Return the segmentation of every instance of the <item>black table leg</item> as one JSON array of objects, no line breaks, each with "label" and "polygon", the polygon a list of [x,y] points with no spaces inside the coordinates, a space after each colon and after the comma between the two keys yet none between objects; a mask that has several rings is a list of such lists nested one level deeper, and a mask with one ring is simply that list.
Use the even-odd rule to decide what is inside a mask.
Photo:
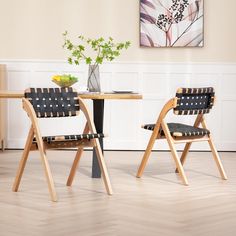
[{"label": "black table leg", "polygon": [[[104,109],[104,100],[102,99],[94,99],[93,102],[93,115],[94,123],[98,134],[99,133],[103,133],[103,127]],[[92,171],[92,178],[99,178],[101,177],[101,173],[95,150],[93,150],[93,154]],[[99,140],[101,147],[103,153],[103,138],[100,138]]]}]

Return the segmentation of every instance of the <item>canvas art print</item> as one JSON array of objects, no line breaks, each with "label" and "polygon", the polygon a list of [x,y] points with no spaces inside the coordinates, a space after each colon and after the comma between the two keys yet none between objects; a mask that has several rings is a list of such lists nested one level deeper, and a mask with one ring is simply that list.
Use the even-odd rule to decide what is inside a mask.
[{"label": "canvas art print", "polygon": [[140,0],[140,46],[151,47],[203,47],[203,0]]}]

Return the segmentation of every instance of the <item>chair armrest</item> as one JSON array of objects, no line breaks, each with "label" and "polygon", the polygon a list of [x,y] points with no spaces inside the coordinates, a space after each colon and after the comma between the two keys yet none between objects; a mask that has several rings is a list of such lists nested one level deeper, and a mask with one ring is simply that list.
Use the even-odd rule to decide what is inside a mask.
[{"label": "chair armrest", "polygon": [[38,119],[36,115],[35,111],[31,103],[30,103],[28,99],[24,98],[23,97],[22,102],[23,108],[26,112],[30,119],[31,120],[34,131],[34,133],[36,136],[37,142],[40,142],[42,147],[43,147],[42,136],[40,130],[40,128],[38,124]]}]

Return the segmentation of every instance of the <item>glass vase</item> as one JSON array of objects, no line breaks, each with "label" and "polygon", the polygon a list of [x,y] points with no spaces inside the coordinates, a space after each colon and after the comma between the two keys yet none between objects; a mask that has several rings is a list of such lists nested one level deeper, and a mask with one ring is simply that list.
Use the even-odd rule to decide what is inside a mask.
[{"label": "glass vase", "polygon": [[97,65],[89,65],[88,75],[88,79],[87,83],[88,91],[91,92],[101,92],[100,81],[99,66]]}]

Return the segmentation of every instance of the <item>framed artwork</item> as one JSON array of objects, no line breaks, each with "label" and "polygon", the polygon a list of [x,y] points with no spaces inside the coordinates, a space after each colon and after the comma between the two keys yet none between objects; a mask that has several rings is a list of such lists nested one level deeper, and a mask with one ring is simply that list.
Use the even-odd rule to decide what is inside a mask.
[{"label": "framed artwork", "polygon": [[202,47],[204,42],[203,19],[204,15],[203,14],[203,0],[140,0],[140,46],[149,47]]}]

